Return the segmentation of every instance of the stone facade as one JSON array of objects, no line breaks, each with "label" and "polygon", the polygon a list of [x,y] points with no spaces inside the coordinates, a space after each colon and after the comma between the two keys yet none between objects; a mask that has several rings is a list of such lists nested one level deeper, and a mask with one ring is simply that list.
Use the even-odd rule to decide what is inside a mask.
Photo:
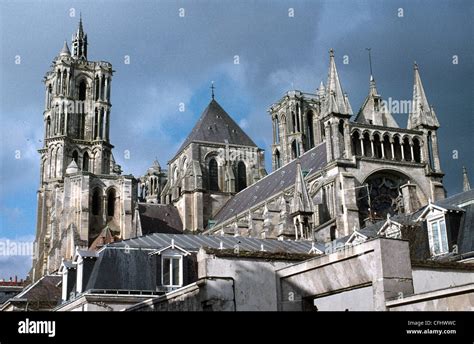
[{"label": "stone facade", "polygon": [[[76,248],[95,249],[109,242],[141,234],[137,220],[141,211],[147,211],[147,223],[156,224],[148,233],[164,231],[164,224],[174,223],[167,231],[243,236],[326,242],[352,234],[357,230],[392,215],[412,212],[431,201],[444,198],[437,138],[438,120],[425,95],[417,64],[414,71],[413,99],[406,130],[398,126],[377,90],[374,77],[370,76],[368,96],[354,120],[348,96],[343,90],[336,67],[334,52],[330,51],[327,84],[322,83],[314,94],[294,90],[289,92],[269,109],[273,124],[272,164],[274,171],[268,176],[264,167],[264,153],[213,98],[190,133],[164,171],[156,160],[138,181],[132,175],[122,175],[120,166],[115,163],[109,138],[112,67],[108,62],[87,61],[87,39],[81,21],[72,42],[72,55],[66,42],[44,79],[46,90],[44,146],[41,150],[41,179],[38,194],[38,214],[33,279],[58,269],[62,259],[71,259]],[[171,220],[170,206],[177,209],[181,221]],[[148,206],[138,206],[139,202],[152,204]]]},{"label": "stone facade", "polygon": [[251,140],[213,98],[194,128],[176,155],[169,162],[169,176],[168,181],[161,195],[161,203],[172,204],[178,208],[183,224],[183,229],[190,231],[202,231],[207,227],[209,222],[229,199],[238,192],[251,185],[266,175],[264,164],[264,152]]},{"label": "stone facade", "polygon": [[[323,242],[348,235],[360,228],[395,214],[414,211],[432,200],[440,200],[446,196],[442,181],[443,174],[440,164],[437,135],[439,124],[433,109],[428,103],[421,80],[418,65],[414,69],[414,89],[407,129],[400,128],[392,116],[389,108],[378,92],[374,77],[370,76],[369,93],[363,105],[353,121],[349,120],[353,114],[347,95],[343,90],[336,67],[333,53],[331,49],[327,85],[322,83],[315,94],[291,91],[269,109],[273,124],[272,164],[275,171],[266,178],[279,179],[271,175],[281,173],[299,174],[287,170],[289,163],[296,159],[308,160],[308,155],[321,154],[321,150],[325,148],[326,162],[321,165],[317,160],[306,164],[304,183],[309,192],[314,208],[310,221],[315,240]],[[287,226],[296,223],[294,215],[288,214],[288,205],[294,202],[295,189],[299,182],[295,179],[293,184],[285,188],[280,188],[275,180],[275,193],[261,202],[255,203],[250,202],[248,207],[237,213],[220,217],[214,227],[209,229],[208,233],[227,233],[242,235],[231,228],[262,228],[261,218],[266,214],[266,221],[274,226]],[[256,194],[265,181],[263,180],[251,187]],[[244,235],[252,235],[255,231],[243,231]],[[276,230],[269,237],[280,237]],[[299,229],[290,227],[293,233]],[[256,230],[258,236],[263,230]]]},{"label": "stone facade", "polygon": [[40,175],[40,186],[38,192],[37,225],[33,268],[31,273],[33,280],[58,269],[62,259],[70,259],[73,255],[76,246],[88,249],[105,228],[112,232],[114,239],[124,239],[130,237],[132,220],[136,192],[136,183],[134,177],[121,175],[121,167],[114,162],[109,135],[111,105],[110,100],[111,83],[113,71],[110,63],[101,61],[95,62],[87,61],[87,35],[83,32],[82,19],[72,41],[73,51],[71,55],[66,41],[60,53],[54,60],[50,70],[44,78],[46,94],[44,116],[45,133],[43,149],[38,150],[41,156]]}]

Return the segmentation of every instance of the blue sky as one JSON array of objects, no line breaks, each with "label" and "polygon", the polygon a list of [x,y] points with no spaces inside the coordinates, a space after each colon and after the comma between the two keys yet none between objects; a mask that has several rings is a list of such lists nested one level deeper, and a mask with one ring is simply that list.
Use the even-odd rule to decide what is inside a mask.
[{"label": "blue sky", "polygon": [[[89,39],[89,59],[111,61],[115,71],[112,87],[111,141],[115,146],[114,157],[126,173],[141,175],[156,157],[164,167],[191,129],[210,99],[210,82],[215,81],[217,99],[259,146],[267,150],[267,169],[270,170],[271,123],[266,110],[291,88],[312,92],[327,78],[328,50],[334,47],[341,82],[356,113],[368,92],[369,71],[366,48],[372,47],[373,68],[378,90],[385,99],[410,100],[412,95],[413,61],[418,62],[429,102],[434,105],[441,125],[439,136],[442,168],[446,175],[444,181],[449,195],[461,191],[461,169],[464,164],[474,177],[473,151],[474,107],[474,55],[473,28],[474,6],[472,1],[267,1],[154,1],[0,1],[0,112],[2,123],[0,131],[0,240],[30,241],[34,239],[36,216],[36,192],[39,181],[39,154],[35,151],[42,146],[43,127],[44,87],[41,80],[66,39],[70,42],[71,35],[77,28],[79,12],[82,12],[84,27]],[[0,279],[16,274],[23,277],[29,268],[29,257],[0,257]],[[406,126],[407,114],[394,116],[402,128]],[[130,159],[124,160],[124,150],[130,150]],[[187,111],[179,112],[179,103],[184,103]],[[343,64],[343,55],[349,56],[349,64]],[[126,55],[130,56],[130,64],[123,63]],[[15,56],[20,56],[21,64],[15,64]],[[453,64],[453,55],[458,56],[458,64]],[[288,16],[290,8],[294,9],[294,17]],[[15,152],[20,151],[20,159],[15,159]],[[458,151],[458,159],[453,158],[453,151]],[[237,54],[240,64],[233,64]],[[77,16],[71,18],[72,8]],[[185,17],[179,16],[182,7]]]}]

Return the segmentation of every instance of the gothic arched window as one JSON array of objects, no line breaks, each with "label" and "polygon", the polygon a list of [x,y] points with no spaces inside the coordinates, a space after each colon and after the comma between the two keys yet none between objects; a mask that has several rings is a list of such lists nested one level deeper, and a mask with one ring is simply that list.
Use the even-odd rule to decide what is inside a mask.
[{"label": "gothic arched window", "polygon": [[299,155],[299,149],[298,144],[296,140],[294,140],[291,145],[292,160],[293,159],[294,159],[298,157]]},{"label": "gothic arched window", "polygon": [[275,153],[275,161],[276,167],[275,165],[276,169],[277,169],[281,167],[281,156],[279,150],[276,150]]},{"label": "gothic arched window", "polygon": [[380,138],[379,134],[375,133],[373,137],[374,155],[374,157],[379,158],[379,159],[382,158],[382,147]]},{"label": "gothic arched window", "polygon": [[236,191],[239,192],[247,187],[247,183],[246,168],[245,164],[243,161],[239,161],[238,165],[237,166],[237,186]]},{"label": "gothic arched window", "polygon": [[92,199],[92,205],[91,207],[92,215],[99,215],[101,210],[101,193],[99,188],[95,188],[97,189],[94,189]]},{"label": "gothic arched window", "polygon": [[86,99],[86,90],[87,88],[85,80],[82,80],[79,85],[79,100],[81,101],[85,101]]},{"label": "gothic arched window", "polygon": [[411,153],[411,149],[410,145],[409,140],[406,136],[403,141],[403,148],[402,148],[404,153],[404,157],[406,161],[411,161],[412,159]]},{"label": "gothic arched window", "polygon": [[83,166],[82,170],[85,172],[88,172],[89,170],[89,156],[87,152],[85,152],[83,156]]},{"label": "gothic arched window", "polygon": [[212,191],[219,191],[218,176],[218,166],[217,162],[213,157],[209,162],[209,189]]},{"label": "gothic arched window", "polygon": [[72,159],[76,162],[77,165],[78,163],[78,152],[76,151],[74,151],[72,155]]},{"label": "gothic arched window", "polygon": [[420,141],[416,138],[414,138],[413,141],[413,147],[414,157],[413,157],[415,162],[421,162],[421,148]]},{"label": "gothic arched window", "polygon": [[354,131],[352,135],[352,148],[353,154],[357,156],[361,156],[361,150],[360,135],[358,131]]},{"label": "gothic arched window", "polygon": [[107,215],[113,217],[115,212],[115,202],[116,196],[115,189],[111,189],[108,193],[107,198]]},{"label": "gothic arched window", "polygon": [[383,138],[383,142],[384,156],[386,159],[390,159],[394,158],[392,156],[390,139],[388,135],[386,135]]}]

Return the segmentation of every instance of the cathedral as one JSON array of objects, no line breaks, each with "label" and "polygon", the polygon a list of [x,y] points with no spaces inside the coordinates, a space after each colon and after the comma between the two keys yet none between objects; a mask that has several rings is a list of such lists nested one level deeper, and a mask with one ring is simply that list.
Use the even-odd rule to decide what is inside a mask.
[{"label": "cathedral", "polygon": [[81,21],[71,43],[71,51],[66,41],[45,76],[44,145],[40,150],[40,183],[38,192],[37,221],[35,252],[31,277],[33,281],[58,270],[64,260],[70,261],[78,250],[96,251],[108,244],[153,233],[165,233],[241,237],[315,243],[323,243],[348,236],[389,217],[413,212],[425,205],[445,198],[438,148],[437,131],[440,126],[433,108],[428,102],[421,80],[419,66],[414,66],[413,98],[406,128],[399,127],[378,90],[372,74],[368,81],[368,94],[359,111],[354,113],[337,71],[334,51],[330,50],[327,80],[310,93],[292,89],[268,109],[273,129],[273,143],[271,147],[272,173],[266,174],[263,150],[239,126],[217,101],[213,93],[209,104],[182,145],[163,170],[156,159],[141,177],[124,174],[114,159],[110,140],[112,64],[102,61],[89,61],[87,38]]}]

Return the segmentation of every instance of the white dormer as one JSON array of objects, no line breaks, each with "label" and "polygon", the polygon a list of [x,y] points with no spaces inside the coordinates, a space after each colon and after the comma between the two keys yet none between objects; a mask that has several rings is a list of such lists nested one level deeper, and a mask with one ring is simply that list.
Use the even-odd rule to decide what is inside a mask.
[{"label": "white dormer", "polygon": [[183,272],[183,257],[190,255],[192,253],[180,247],[174,243],[174,239],[172,239],[170,245],[164,248],[155,251],[149,254],[150,256],[157,255],[161,256],[161,286],[167,288],[167,290],[172,290],[183,286],[184,279]]},{"label": "white dormer", "polygon": [[346,242],[345,245],[348,246],[353,246],[364,242],[368,240],[368,237],[365,235],[356,230],[354,230],[354,231]]},{"label": "white dormer", "polygon": [[377,233],[378,236],[383,236],[389,238],[397,239],[401,239],[402,238],[401,231],[402,224],[398,222],[391,219],[389,214],[387,214],[387,219],[385,223],[382,226]]},{"label": "white dormer", "polygon": [[460,208],[456,209],[450,209],[454,207],[449,207],[449,209],[443,207],[429,202],[428,206],[425,209],[420,215],[416,221],[426,221],[426,225],[428,233],[429,243],[431,254],[434,256],[445,254],[449,252],[449,248],[448,235],[446,225],[446,215],[451,211],[459,212],[460,211],[464,211]]}]

